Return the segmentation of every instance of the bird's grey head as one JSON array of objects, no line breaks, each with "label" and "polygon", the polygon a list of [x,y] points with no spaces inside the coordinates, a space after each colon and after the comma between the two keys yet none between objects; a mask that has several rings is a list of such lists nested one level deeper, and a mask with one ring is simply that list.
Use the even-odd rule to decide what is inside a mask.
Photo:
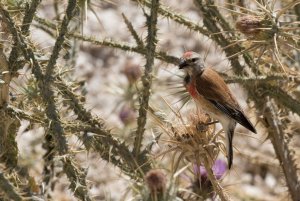
[{"label": "bird's grey head", "polygon": [[196,53],[191,51],[186,51],[180,59],[179,65],[179,69],[182,69],[186,71],[189,75],[201,73],[204,69],[204,65],[200,55]]}]

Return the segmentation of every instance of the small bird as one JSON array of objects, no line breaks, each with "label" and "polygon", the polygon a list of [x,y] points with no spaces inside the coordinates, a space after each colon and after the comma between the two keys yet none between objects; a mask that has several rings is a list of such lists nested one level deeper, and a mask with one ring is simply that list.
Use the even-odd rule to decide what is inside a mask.
[{"label": "small bird", "polygon": [[206,68],[199,54],[189,51],[184,53],[180,60],[179,69],[183,69],[186,73],[184,80],[184,84],[186,88],[189,93],[193,98],[197,105],[210,115],[214,119],[218,120],[221,124],[226,135],[226,145],[228,164],[228,168],[230,169],[232,165],[233,155],[233,149],[232,144],[236,123],[240,124],[254,133],[256,133],[256,129],[246,116],[233,95],[224,81],[218,73],[210,68]]}]

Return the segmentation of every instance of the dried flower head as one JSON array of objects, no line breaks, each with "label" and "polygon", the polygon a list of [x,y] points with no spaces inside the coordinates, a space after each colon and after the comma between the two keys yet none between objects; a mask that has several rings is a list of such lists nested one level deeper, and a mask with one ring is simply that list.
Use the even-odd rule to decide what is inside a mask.
[{"label": "dried flower head", "polygon": [[236,23],[236,27],[239,31],[247,36],[252,37],[255,35],[260,34],[258,33],[262,30],[259,28],[262,28],[262,18],[257,16],[246,15],[248,16],[244,16],[238,19]]},{"label": "dried flower head", "polygon": [[163,193],[165,191],[167,179],[166,180],[166,176],[161,170],[155,169],[151,170],[145,175],[145,181],[147,185],[151,192],[152,193]]},{"label": "dried flower head", "polygon": [[134,83],[141,77],[142,73],[139,65],[131,64],[130,62],[128,63],[127,63],[122,71],[122,73],[126,76],[129,83],[132,84]]},{"label": "dried flower head", "polygon": [[[167,121],[164,117],[153,112],[153,114],[157,123],[169,136],[168,144],[168,149],[159,155],[165,155],[168,153],[172,152],[174,156],[171,156],[172,169],[173,173],[177,170],[180,164],[185,164],[190,163],[197,164],[197,167],[205,166],[209,180],[215,192],[219,195],[221,199],[226,199],[227,195],[223,191],[218,181],[222,174],[218,173],[218,178],[213,172],[213,165],[220,151],[224,152],[225,146],[223,142],[218,140],[219,134],[220,132],[216,132],[215,127],[216,122],[212,122],[208,115],[198,110],[197,112],[188,112],[192,114],[188,119],[184,119],[178,111],[173,110],[169,104],[170,109],[173,111],[177,118],[173,122]],[[201,176],[198,172],[198,178]],[[214,168],[215,170],[219,170],[218,168]]]},{"label": "dried flower head", "polygon": [[258,6],[256,10],[245,7],[244,11],[248,10],[251,14],[245,15],[239,18],[236,23],[236,29],[248,38],[237,41],[243,43],[246,51],[253,53],[252,57],[257,59],[256,63],[261,65],[257,65],[259,72],[264,73],[274,73],[274,71],[287,74],[294,74],[293,69],[285,61],[287,57],[292,60],[297,60],[297,52],[299,52],[298,44],[297,44],[299,33],[299,21],[296,16],[290,15],[290,11],[300,2],[294,1],[281,5],[282,6],[279,10],[273,3],[264,1],[262,2],[255,1]]},{"label": "dried flower head", "polygon": [[212,123],[209,116],[204,113],[198,112],[191,115],[189,119],[187,124],[179,125],[175,127],[172,127],[171,146],[176,148],[176,150],[182,153],[185,157],[187,159],[192,162],[198,162],[204,158],[214,159],[218,156],[219,150],[220,142],[216,141],[215,132],[215,126],[213,121]]}]

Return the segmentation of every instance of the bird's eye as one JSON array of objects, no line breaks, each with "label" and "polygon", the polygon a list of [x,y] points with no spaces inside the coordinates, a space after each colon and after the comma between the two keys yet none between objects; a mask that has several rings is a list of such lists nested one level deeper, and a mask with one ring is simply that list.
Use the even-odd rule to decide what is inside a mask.
[{"label": "bird's eye", "polygon": [[192,58],[191,61],[194,62],[195,62],[199,60],[199,58]]}]

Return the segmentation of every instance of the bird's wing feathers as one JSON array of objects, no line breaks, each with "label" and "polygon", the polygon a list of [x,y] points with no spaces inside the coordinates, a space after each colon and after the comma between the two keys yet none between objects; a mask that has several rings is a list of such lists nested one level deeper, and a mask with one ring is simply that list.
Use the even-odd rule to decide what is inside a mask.
[{"label": "bird's wing feathers", "polygon": [[228,87],[224,81],[219,75],[216,71],[209,69],[205,69],[201,75],[197,75],[195,76],[196,88],[199,94],[203,96],[205,98],[211,100],[213,100],[223,105],[227,104],[229,107],[234,108],[240,110],[240,107],[236,100],[232,95]]},{"label": "bird's wing feathers", "polygon": [[229,89],[223,79],[214,71],[210,69],[205,69],[201,75],[196,76],[195,80],[196,84],[196,88],[199,94],[209,101],[217,108],[224,113],[235,120],[240,124],[251,131],[257,133],[254,127],[244,114],[238,103],[231,93]]},{"label": "bird's wing feathers", "polygon": [[220,103],[213,100],[208,99],[212,104],[227,115],[234,119],[237,122],[254,133],[256,133],[256,130],[252,124],[243,113],[243,112],[234,108],[232,108],[229,106],[225,104],[220,104]]}]

